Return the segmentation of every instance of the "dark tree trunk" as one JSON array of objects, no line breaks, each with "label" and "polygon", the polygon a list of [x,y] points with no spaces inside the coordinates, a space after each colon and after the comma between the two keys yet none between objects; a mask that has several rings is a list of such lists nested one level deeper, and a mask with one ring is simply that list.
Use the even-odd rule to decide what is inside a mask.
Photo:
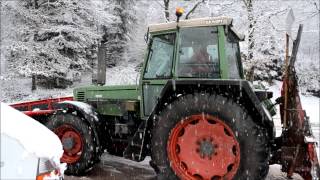
[{"label": "dark tree trunk", "polygon": [[169,21],[170,19],[170,18],[169,15],[170,17],[169,10],[169,1],[171,0],[164,0],[165,14],[166,21]]},{"label": "dark tree trunk", "polygon": [[189,17],[197,8],[200,4],[205,2],[205,0],[200,0],[202,1],[197,2],[193,7],[186,15],[185,19],[189,19]]},{"label": "dark tree trunk", "polygon": [[248,31],[248,53],[247,60],[249,60],[253,59],[254,56],[253,49],[255,45],[254,36],[255,26],[256,22],[254,17],[253,4],[253,0],[243,0],[244,3],[246,7],[248,15],[248,20],[249,24]]},{"label": "dark tree trunk", "polygon": [[38,0],[34,0],[34,5],[35,9],[38,9],[39,7]]},{"label": "dark tree trunk", "polygon": [[31,89],[32,91],[36,90],[36,75],[34,74],[32,74],[32,88]]},{"label": "dark tree trunk", "polygon": [[252,5],[252,1],[251,0],[247,9],[248,13],[249,28],[248,37],[248,59],[252,59],[253,57],[253,49],[255,45],[254,37],[252,36],[254,36],[255,26],[254,14]]}]

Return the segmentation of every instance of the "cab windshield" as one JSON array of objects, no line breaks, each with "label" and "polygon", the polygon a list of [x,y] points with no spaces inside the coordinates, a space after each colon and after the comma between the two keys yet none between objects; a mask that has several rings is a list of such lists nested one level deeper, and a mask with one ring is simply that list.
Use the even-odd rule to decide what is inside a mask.
[{"label": "cab windshield", "polygon": [[178,66],[177,69],[178,77],[186,77],[209,78],[220,78],[219,66],[218,43],[218,32],[217,27],[198,27],[196,28],[184,28],[180,30],[180,40],[181,42],[179,50]]}]

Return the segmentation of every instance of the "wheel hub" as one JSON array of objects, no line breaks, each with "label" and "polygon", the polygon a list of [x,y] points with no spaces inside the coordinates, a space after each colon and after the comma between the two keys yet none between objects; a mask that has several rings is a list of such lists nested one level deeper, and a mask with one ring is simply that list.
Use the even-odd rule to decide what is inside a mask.
[{"label": "wheel hub", "polygon": [[63,155],[61,159],[62,162],[70,163],[74,163],[78,161],[80,159],[82,151],[83,145],[83,141],[80,133],[75,129],[69,125],[62,125],[54,130],[54,131],[57,135],[61,141],[63,146],[64,151]]},{"label": "wheel hub", "polygon": [[201,114],[190,116],[182,120],[171,130],[167,146],[167,151],[171,166],[177,175],[182,179],[189,179],[193,180],[198,179],[232,179],[238,170],[240,159],[240,146],[231,129],[228,125],[221,120],[215,117],[208,115]]},{"label": "wheel hub", "polygon": [[62,144],[64,149],[69,150],[71,150],[73,147],[75,143],[73,138],[67,137],[69,138],[66,138],[62,139]]},{"label": "wheel hub", "polygon": [[201,158],[205,158],[206,157],[211,158],[211,157],[214,152],[214,146],[210,140],[205,139],[205,140],[200,141],[200,144],[199,141],[197,142],[199,145],[199,149],[196,151],[200,151],[198,152],[201,157]]}]

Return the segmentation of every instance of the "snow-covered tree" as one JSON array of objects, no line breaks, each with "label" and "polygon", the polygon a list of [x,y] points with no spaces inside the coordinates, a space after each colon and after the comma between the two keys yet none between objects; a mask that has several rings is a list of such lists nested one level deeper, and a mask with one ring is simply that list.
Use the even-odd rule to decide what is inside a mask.
[{"label": "snow-covered tree", "polygon": [[253,9],[253,0],[243,0],[244,3],[246,7],[248,22],[249,26],[248,27],[248,52],[247,57],[249,60],[253,59],[253,49],[255,45],[254,38],[254,34],[256,22]]},{"label": "snow-covered tree", "polygon": [[104,34],[103,38],[102,43],[105,43],[106,47],[106,56],[107,66],[110,67],[114,66],[118,63],[125,60],[127,58],[125,54],[127,51],[127,43],[131,37],[132,28],[136,20],[135,13],[135,1],[131,0],[116,0],[114,1],[110,1],[107,7],[106,6],[107,10],[113,14],[114,18],[111,24],[103,27]]},{"label": "snow-covered tree", "polygon": [[63,87],[72,84],[72,75],[81,71],[90,69],[90,62],[96,58],[96,50],[103,33],[96,30],[98,26],[110,24],[112,15],[108,14],[97,2],[84,0],[70,0],[66,1],[62,0],[38,0],[36,1],[24,0],[22,1],[16,1],[6,2],[2,4],[1,9],[5,16],[0,19],[6,19],[6,29],[2,29],[1,35],[1,40],[5,42],[6,46],[2,46],[1,51],[3,52],[8,64],[9,71],[13,74],[18,73],[17,75],[30,76],[34,74],[37,76],[38,84],[42,84],[48,87]]},{"label": "snow-covered tree", "polygon": [[[246,35],[246,41],[240,44],[244,59],[252,54],[254,61],[243,61],[245,68],[250,68],[253,64],[257,64],[255,78],[260,80],[281,79],[281,69],[284,57],[285,19],[289,9],[293,9],[296,19],[292,29],[293,36],[299,23],[303,23],[305,28],[303,33],[297,61],[299,82],[308,88],[304,91],[319,92],[319,50],[319,2],[315,0],[294,2],[295,1],[264,1],[244,0],[240,1],[228,0],[224,1],[210,0],[154,0],[150,1],[144,0],[135,1],[130,0],[22,0],[20,1],[1,1],[1,77],[4,71],[6,75],[11,76],[23,75],[29,77],[34,74],[48,78],[69,80],[73,73],[91,70],[91,64],[96,61],[97,48],[103,37],[109,50],[109,62],[114,65],[120,65],[125,68],[124,64],[135,66],[143,61],[146,44],[143,37],[147,31],[147,25],[175,20],[175,7],[181,7],[185,8],[185,13],[180,19],[184,19],[190,10],[189,18],[194,18],[210,16],[228,16],[234,18],[233,24],[238,31]],[[249,19],[248,6],[251,14]],[[248,31],[252,25],[254,29]],[[168,2],[167,8],[164,2]],[[200,4],[192,11],[197,4]]]}]

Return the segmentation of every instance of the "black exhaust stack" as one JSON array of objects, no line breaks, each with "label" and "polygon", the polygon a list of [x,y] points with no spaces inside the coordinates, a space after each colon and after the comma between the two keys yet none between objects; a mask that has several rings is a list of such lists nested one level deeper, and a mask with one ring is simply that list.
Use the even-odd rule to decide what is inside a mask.
[{"label": "black exhaust stack", "polygon": [[98,48],[98,56],[97,73],[97,82],[96,80],[97,85],[101,85],[101,86],[105,84],[106,82],[106,55],[105,57],[106,51],[106,47],[104,43],[101,43],[99,47]]}]

